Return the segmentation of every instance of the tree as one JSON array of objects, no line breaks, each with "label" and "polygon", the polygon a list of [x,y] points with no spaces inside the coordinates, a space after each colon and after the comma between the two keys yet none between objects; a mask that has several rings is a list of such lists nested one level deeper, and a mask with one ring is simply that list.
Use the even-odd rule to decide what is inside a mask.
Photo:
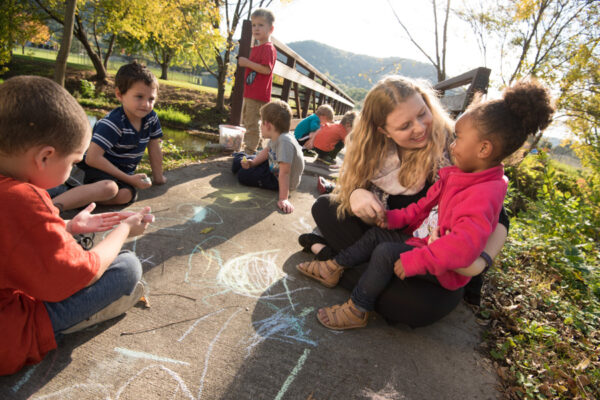
[{"label": "tree", "polygon": [[446,0],[446,5],[444,13],[444,21],[442,27],[441,38],[439,33],[438,10],[437,0],[431,0],[433,10],[434,24],[435,54],[435,61],[413,37],[405,25],[399,17],[392,5],[390,0],[387,1],[396,19],[408,36],[410,40],[429,61],[436,69],[438,83],[446,79],[446,64],[447,42],[447,33],[450,10],[450,0]]},{"label": "tree", "polygon": [[200,57],[209,57],[211,44],[218,44],[222,40],[219,31],[213,27],[212,21],[219,18],[219,11],[211,0],[177,0],[169,2],[157,2],[151,14],[153,18],[148,18],[149,24],[147,28],[148,36],[146,47],[151,53],[156,61],[161,67],[161,79],[168,79],[168,69],[170,65],[185,62],[194,66],[200,64]]},{"label": "tree", "polygon": [[[96,71],[95,79],[100,82],[106,82],[107,73],[106,67],[116,39],[116,35],[125,34],[143,38],[145,32],[140,30],[141,22],[145,20],[145,11],[151,3],[150,0],[82,0],[75,14],[73,34],[81,43],[89,57]],[[30,0],[45,17],[53,20],[64,26],[65,24],[63,3],[56,0]],[[107,49],[104,53],[101,44],[104,39],[107,45]]]},{"label": "tree", "polygon": [[14,32],[14,41],[21,46],[22,54],[25,54],[25,47],[28,42],[39,44],[47,42],[50,38],[50,31],[48,27],[37,20],[31,18],[31,16],[27,16],[21,13],[22,14],[17,15],[17,19],[24,21],[20,29]]},{"label": "tree", "polygon": [[64,87],[64,83],[66,71],[67,61],[71,45],[73,34],[73,28],[77,4],[77,0],[67,0],[65,3],[65,20],[61,45],[57,57],[54,78],[56,82]]},{"label": "tree", "polygon": [[24,28],[27,26],[27,22],[34,19],[28,12],[22,1],[18,0],[4,0],[0,9],[0,73],[6,71],[5,65],[9,63],[12,57],[12,51],[14,44]]},{"label": "tree", "polygon": [[[593,137],[593,120],[590,115],[597,115],[597,102],[598,74],[598,56],[600,35],[598,2],[593,0],[501,0],[495,3],[487,3],[488,8],[480,11],[480,15],[476,15],[472,9],[466,9],[461,15],[484,36],[499,43],[499,68],[501,81],[505,85],[509,85],[516,80],[528,76],[538,77],[550,86],[557,90],[557,104],[561,113],[558,117],[566,117],[570,127],[587,138]],[[538,132],[530,148],[534,148],[542,137],[542,132]]]}]

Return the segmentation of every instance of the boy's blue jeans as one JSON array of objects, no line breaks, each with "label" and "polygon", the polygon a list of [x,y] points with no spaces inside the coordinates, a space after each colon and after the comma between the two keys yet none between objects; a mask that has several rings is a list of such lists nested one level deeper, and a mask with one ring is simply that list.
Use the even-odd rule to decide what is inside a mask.
[{"label": "boy's blue jeans", "polygon": [[414,247],[403,243],[407,236],[396,230],[391,230],[374,227],[366,232],[361,238],[351,246],[341,251],[334,259],[337,263],[345,267],[354,267],[369,261],[368,267],[362,275],[352,292],[351,298],[355,305],[366,311],[374,310],[376,301],[379,296],[394,277],[394,264],[403,252],[410,251]]},{"label": "boy's blue jeans", "polygon": [[242,152],[240,153],[234,153],[233,156],[232,172],[238,174],[238,180],[242,185],[258,187],[271,190],[277,190],[279,189],[277,177],[270,171],[268,160],[256,166],[247,169],[241,168],[241,162],[244,156],[246,156],[248,160],[254,159],[256,156],[250,156]]},{"label": "boy's blue jeans", "polygon": [[55,335],[86,319],[123,296],[131,293],[142,275],[142,268],[141,263],[134,253],[127,251],[122,251],[97,282],[90,286],[84,288],[63,301],[57,302],[44,302],[51,321]]}]

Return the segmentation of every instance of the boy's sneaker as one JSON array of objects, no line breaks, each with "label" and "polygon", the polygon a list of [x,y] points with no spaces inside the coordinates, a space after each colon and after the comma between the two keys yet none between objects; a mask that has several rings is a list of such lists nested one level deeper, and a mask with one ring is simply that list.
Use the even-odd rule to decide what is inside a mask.
[{"label": "boy's sneaker", "polygon": [[131,294],[123,296],[83,321],[61,332],[63,334],[68,334],[76,332],[91,326],[120,316],[134,306],[144,294],[144,284],[140,281],[138,281]]},{"label": "boy's sneaker", "polygon": [[336,160],[330,157],[327,156],[323,157],[319,157],[315,160],[329,166],[329,168],[336,169],[340,168],[340,166],[336,164]]},{"label": "boy's sneaker", "polygon": [[303,155],[306,156],[312,157],[317,156],[317,153],[315,151],[308,149],[302,149]]},{"label": "boy's sneaker", "polygon": [[320,194],[322,194],[331,193],[335,187],[335,185],[331,182],[320,176],[319,176],[317,184],[317,188]]}]

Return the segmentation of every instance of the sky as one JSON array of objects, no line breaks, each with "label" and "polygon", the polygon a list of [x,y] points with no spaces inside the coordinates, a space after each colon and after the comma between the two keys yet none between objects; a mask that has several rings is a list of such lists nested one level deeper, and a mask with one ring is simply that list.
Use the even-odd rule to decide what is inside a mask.
[{"label": "sky", "polygon": [[[285,43],[306,40],[314,40],[345,51],[377,57],[402,57],[428,62],[427,58],[411,42],[392,12],[391,5],[416,40],[433,58],[435,54],[433,15],[431,3],[427,0],[370,0],[294,0],[283,3],[274,0],[269,8],[274,12],[276,18],[273,36]],[[455,17],[450,20],[448,41],[447,68],[449,75],[456,75],[483,64],[483,59],[471,32],[467,25]]]}]

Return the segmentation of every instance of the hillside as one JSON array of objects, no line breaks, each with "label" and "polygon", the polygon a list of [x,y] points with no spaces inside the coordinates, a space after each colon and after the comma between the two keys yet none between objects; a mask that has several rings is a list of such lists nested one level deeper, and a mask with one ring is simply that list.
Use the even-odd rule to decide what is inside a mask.
[{"label": "hillside", "polygon": [[423,78],[432,81],[436,81],[435,69],[431,65],[413,60],[394,57],[380,58],[346,52],[315,41],[300,41],[286,44],[307,61],[342,87],[370,89],[379,79],[385,75],[396,73],[415,78]]}]

